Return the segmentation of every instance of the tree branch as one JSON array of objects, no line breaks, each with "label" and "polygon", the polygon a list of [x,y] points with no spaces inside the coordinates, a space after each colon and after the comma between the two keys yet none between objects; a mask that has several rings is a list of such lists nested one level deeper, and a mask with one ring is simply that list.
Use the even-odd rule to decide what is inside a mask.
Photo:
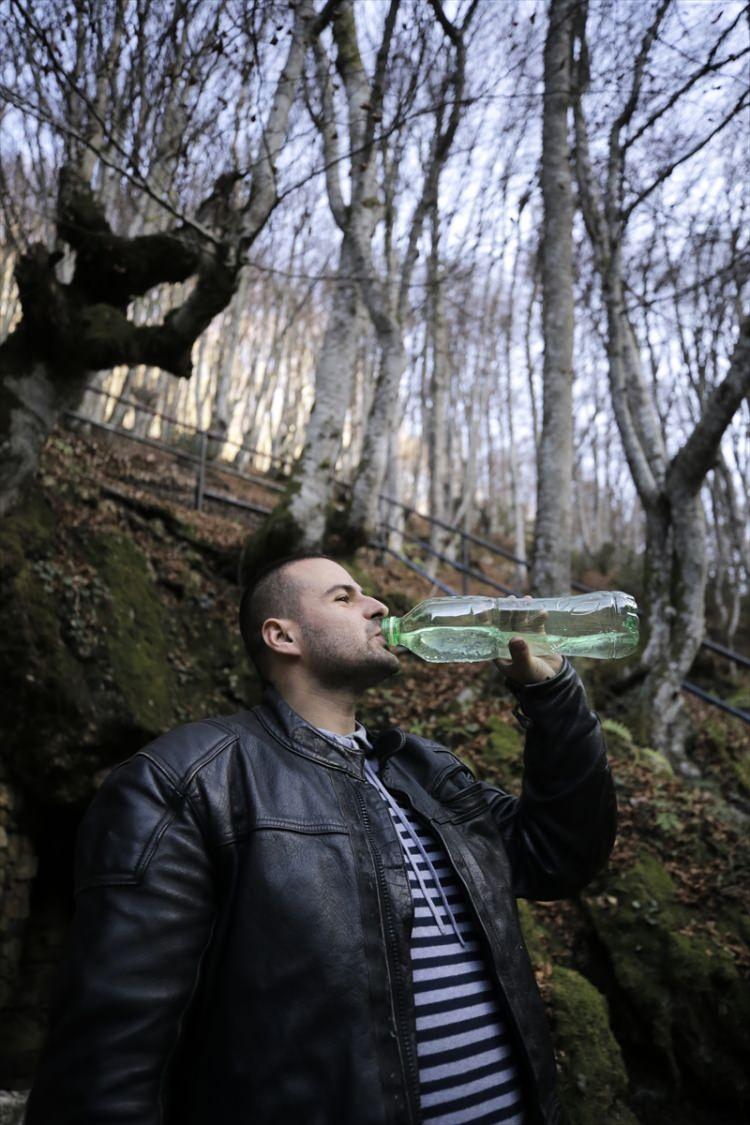
[{"label": "tree branch", "polygon": [[275,162],[284,144],[289,116],[302,70],[309,39],[315,25],[315,10],[311,0],[299,0],[294,9],[294,21],[287,59],[277,82],[273,100],[261,138],[258,155],[254,165],[248,202],[245,207],[241,227],[243,247],[249,246],[257,236],[278,201]]},{"label": "tree branch", "polygon": [[439,177],[453,142],[460,121],[462,97],[465,80],[466,49],[464,36],[476,9],[476,2],[471,5],[461,30],[454,27],[444,14],[439,0],[430,0],[439,23],[455,47],[456,61],[453,70],[444,78],[442,94],[452,86],[455,92],[447,125],[443,131],[439,129],[433,143],[429,164],[425,174],[422,193],[413,213],[410,225],[408,243],[403,263],[399,287],[397,308],[400,316],[403,316],[412,272],[418,256],[418,243],[427,212],[435,202],[438,189]]},{"label": "tree branch", "polygon": [[320,114],[314,114],[310,105],[311,115],[322,137],[325,166],[325,180],[329,203],[334,219],[342,232],[347,224],[347,207],[344,201],[340,176],[340,161],[339,136],[335,118],[326,55],[319,38],[313,40],[313,51],[318,84],[320,88],[322,108]]},{"label": "tree branch", "polygon": [[738,339],[733,352],[729,370],[725,378],[713,391],[705,403],[701,417],[689,439],[673,459],[668,472],[668,483],[694,495],[699,491],[707,472],[712,468],[723,435],[732,418],[750,391],[750,315],[745,314],[741,320]]},{"label": "tree branch", "polygon": [[165,211],[187,227],[191,228],[209,243],[220,244],[220,240],[209,230],[177,208],[151,186],[146,179],[109,158],[103,150],[97,149],[79,132],[50,114],[28,103],[21,98],[9,87],[0,82],[0,97],[22,112],[51,127],[61,134],[72,138],[93,152],[102,165],[116,172],[159,205]]},{"label": "tree branch", "polygon": [[611,133],[617,135],[630,120],[637,106],[645,68],[652,46],[665,15],[673,0],[660,0],[652,22],[643,35],[640,48],[633,67],[633,79],[630,92],[621,112],[613,123]]},{"label": "tree branch", "polygon": [[651,184],[637,195],[622,212],[622,218],[624,223],[636,207],[642,202],[681,165],[693,157],[720,132],[727,126],[730,122],[746,105],[750,104],[750,95],[745,90],[732,109],[721,122],[688,151],[663,169]]},{"label": "tree branch", "polygon": [[182,282],[197,271],[206,250],[199,247],[194,235],[186,236],[186,232],[166,232],[129,239],[114,234],[91,190],[72,167],[64,167],[60,172],[57,228],[59,237],[76,251],[76,261],[72,287],[90,301],[108,303],[123,311],[134,297],[142,295],[157,284]]},{"label": "tree branch", "polygon": [[736,61],[748,53],[749,47],[714,63],[714,58],[718,48],[740,19],[740,12],[737,17],[716,42],[710,52],[705,64],[688,77],[684,83],[660,106],[649,115],[645,121],[622,145],[622,152],[626,151],[690,89],[697,81],[730,62]]},{"label": "tree branch", "polygon": [[575,142],[574,157],[579,200],[584,221],[600,270],[603,269],[610,254],[610,241],[605,219],[604,205],[591,161],[587,126],[582,103],[583,94],[589,81],[588,52],[586,33],[586,5],[582,3],[575,24],[575,35],[579,43],[579,56],[575,70],[576,80],[571,89],[571,98],[573,109]]}]

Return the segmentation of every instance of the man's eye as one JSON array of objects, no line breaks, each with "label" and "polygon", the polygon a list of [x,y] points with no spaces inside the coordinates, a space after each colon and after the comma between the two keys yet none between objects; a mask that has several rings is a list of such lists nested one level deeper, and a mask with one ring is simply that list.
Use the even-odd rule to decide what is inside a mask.
[{"label": "man's eye", "polygon": [[335,600],[338,601],[347,601],[349,600],[349,596],[347,594],[343,594],[338,596]]}]

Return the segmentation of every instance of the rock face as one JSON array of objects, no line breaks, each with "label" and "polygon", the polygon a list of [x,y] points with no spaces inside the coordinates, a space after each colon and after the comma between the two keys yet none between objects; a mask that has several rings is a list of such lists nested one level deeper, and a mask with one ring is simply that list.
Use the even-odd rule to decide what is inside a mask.
[{"label": "rock face", "polygon": [[576,970],[556,962],[565,958],[562,949],[552,953],[549,933],[539,922],[532,907],[527,902],[519,902],[519,913],[525,940],[547,1006],[558,1066],[558,1094],[569,1125],[638,1125],[638,1121],[628,1107],[629,1087],[628,1074],[620,1047],[611,1029],[607,1000],[589,980]]},{"label": "rock face", "polygon": [[[667,761],[650,749],[637,746],[625,725],[605,718],[603,723],[618,789],[621,831],[609,868],[575,901],[558,905],[519,904],[524,933],[549,1012],[558,1059],[561,1099],[570,1125],[733,1125],[748,1118],[750,1099],[750,1001],[748,941],[750,930],[744,873],[748,870],[747,817],[737,804],[726,801],[714,787],[694,787],[675,777]],[[492,772],[512,766],[512,733],[499,719],[488,720],[489,742],[483,755]]]},{"label": "rock face", "polygon": [[42,1031],[51,978],[69,918],[73,843],[79,818],[107,771],[164,730],[203,714],[235,711],[255,701],[259,690],[249,671],[236,627],[237,588],[217,574],[214,556],[205,556],[194,529],[175,520],[169,534],[161,521],[106,504],[94,514],[47,489],[35,489],[21,509],[0,523],[0,676],[5,696],[0,721],[3,755],[0,764],[0,1074],[0,1085],[27,1086]]},{"label": "rock face", "polygon": [[607,954],[613,975],[613,993],[617,998],[617,1019],[620,1041],[641,1059],[648,1060],[648,1069],[669,1079],[677,1096],[686,1087],[699,1088],[706,1097],[739,1113],[750,1097],[750,988],[738,969],[730,948],[747,937],[747,921],[722,919],[708,929],[698,926],[698,917],[679,903],[675,884],[656,857],[645,852],[632,867],[608,880],[607,893],[585,901],[584,910]]},{"label": "rock face", "polygon": [[550,980],[549,1004],[553,1037],[558,1044],[559,1090],[560,1098],[572,1125],[637,1125],[637,1120],[626,1104],[628,1093],[628,1076],[620,1047],[611,1030],[607,1000],[580,972],[560,966],[554,966]]},{"label": "rock face", "polygon": [[114,519],[98,527],[61,528],[45,496],[36,492],[20,512],[4,521],[0,534],[3,592],[0,602],[0,675],[10,688],[0,730],[8,736],[7,764],[16,778],[46,803],[65,804],[91,799],[99,773],[161,731],[212,705],[230,709],[242,705],[240,682],[248,679],[237,631],[228,629],[216,610],[216,579],[209,575],[197,552],[183,541],[164,542],[163,529],[155,525],[142,529],[137,542],[131,528]]},{"label": "rock face", "polygon": [[37,861],[24,821],[24,803],[18,788],[10,784],[6,773],[0,764],[0,1011],[5,1007],[15,984],[15,973],[21,954],[25,924],[29,914],[31,885],[37,870]]}]

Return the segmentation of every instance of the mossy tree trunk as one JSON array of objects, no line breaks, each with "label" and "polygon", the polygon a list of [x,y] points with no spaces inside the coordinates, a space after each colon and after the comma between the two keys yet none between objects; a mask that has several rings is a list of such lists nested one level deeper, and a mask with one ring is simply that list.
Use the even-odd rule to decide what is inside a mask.
[{"label": "mossy tree trunk", "polygon": [[647,639],[634,680],[641,681],[633,700],[631,725],[635,728],[639,739],[679,760],[690,729],[683,703],[681,685],[688,673],[703,638],[706,573],[705,532],[700,504],[696,497],[674,507],[665,495],[661,495],[646,516],[645,623]]},{"label": "mossy tree trunk", "polygon": [[354,279],[350,240],[345,235],[341,246],[338,276],[334,289],[330,315],[315,372],[315,400],[308,426],[303,450],[294,475],[298,486],[290,501],[290,516],[300,531],[300,547],[317,550],[323,546],[332,499],[334,465],[341,446],[343,420],[352,397],[357,348],[362,327],[362,308],[360,295]]},{"label": "mossy tree trunk", "polygon": [[43,359],[35,358],[23,347],[0,349],[0,516],[5,515],[15,504],[22,486],[35,472],[43,443],[65,409],[77,405],[83,394],[89,373],[83,368],[68,370],[63,378],[56,378],[50,364]]},{"label": "mossy tree trunk", "polygon": [[401,328],[395,324],[389,324],[379,333],[380,367],[361,460],[352,491],[347,520],[347,531],[351,545],[363,545],[376,533],[379,522],[380,499],[385,480],[390,439],[396,422],[400,381],[406,366],[406,353]]}]

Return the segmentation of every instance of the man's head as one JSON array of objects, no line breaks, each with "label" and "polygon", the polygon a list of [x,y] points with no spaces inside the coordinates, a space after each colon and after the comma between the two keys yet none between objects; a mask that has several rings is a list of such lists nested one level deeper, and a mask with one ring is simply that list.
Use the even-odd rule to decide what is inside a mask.
[{"label": "man's head", "polygon": [[289,677],[303,677],[327,689],[347,687],[358,693],[399,671],[399,660],[387,648],[381,635],[380,620],[389,612],[382,602],[367,595],[340,564],[325,555],[308,555],[279,560],[262,571],[244,593],[240,610],[241,631],[248,652],[263,679],[280,688]]}]

